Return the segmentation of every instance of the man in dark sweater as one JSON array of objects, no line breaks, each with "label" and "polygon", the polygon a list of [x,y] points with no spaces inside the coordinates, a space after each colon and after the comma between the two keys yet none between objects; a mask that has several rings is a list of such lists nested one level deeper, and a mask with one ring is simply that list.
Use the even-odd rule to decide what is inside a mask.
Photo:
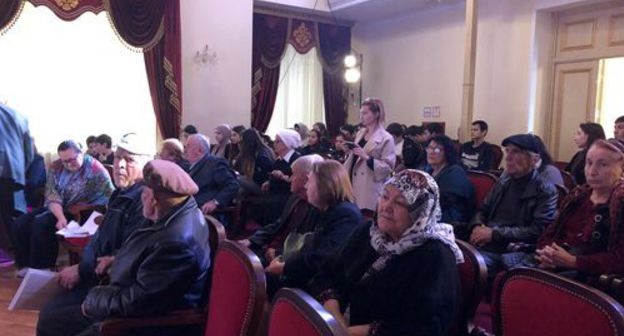
[{"label": "man in dark sweater", "polygon": [[460,149],[460,157],[462,166],[466,169],[485,171],[492,169],[496,169],[498,167],[493,167],[494,163],[494,153],[490,144],[484,141],[488,131],[488,125],[485,121],[477,120],[472,123],[471,128],[471,137],[472,141],[467,142],[462,145]]},{"label": "man in dark sweater", "polygon": [[[517,263],[513,260],[513,254],[508,253],[508,247],[510,243],[516,243],[535,244],[545,227],[554,220],[556,212],[558,193],[553,184],[541,178],[534,168],[535,164],[539,159],[539,148],[534,136],[527,134],[519,134],[506,138],[502,143],[506,153],[505,162],[507,177],[500,180],[488,194],[483,204],[473,219],[468,231],[470,243],[478,248],[486,260],[489,275],[493,278],[500,270],[513,266]],[[458,237],[466,240],[466,237]]]}]

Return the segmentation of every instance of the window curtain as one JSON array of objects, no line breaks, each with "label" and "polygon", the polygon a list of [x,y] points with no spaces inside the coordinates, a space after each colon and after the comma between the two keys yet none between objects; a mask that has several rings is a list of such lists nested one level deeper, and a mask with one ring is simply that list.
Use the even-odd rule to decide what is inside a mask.
[{"label": "window curtain", "polygon": [[0,36],[9,29],[10,29],[17,19],[23,7],[24,3],[22,0],[0,0]]},{"label": "window curtain", "polygon": [[180,13],[180,0],[106,0],[107,9],[115,29],[121,38],[132,47],[144,49],[145,64],[154,108],[161,135],[165,138],[178,138],[180,129],[182,105],[181,94],[181,36]]},{"label": "window curtain", "polygon": [[251,123],[252,127],[264,132],[270,123],[274,108],[278,90],[280,70],[280,63],[285,50],[289,24],[289,20],[285,18],[254,13],[253,22],[252,75],[252,100]]},{"label": "window curtain", "polygon": [[351,52],[351,32],[349,27],[319,23],[318,27],[320,51],[320,57],[323,64],[323,86],[324,96],[325,118],[326,124],[330,134],[335,135],[339,133],[339,129],[345,122],[347,118],[348,104],[348,89],[347,84],[344,78],[345,69],[344,62],[344,57]]},{"label": "window curtain", "polygon": [[315,48],[311,48],[306,54],[300,54],[293,45],[288,44],[280,66],[280,80],[273,115],[267,131],[269,135],[273,136],[281,129],[293,127],[295,123],[302,122],[307,125],[311,125],[316,122],[324,120],[325,111],[323,94],[323,70]]}]

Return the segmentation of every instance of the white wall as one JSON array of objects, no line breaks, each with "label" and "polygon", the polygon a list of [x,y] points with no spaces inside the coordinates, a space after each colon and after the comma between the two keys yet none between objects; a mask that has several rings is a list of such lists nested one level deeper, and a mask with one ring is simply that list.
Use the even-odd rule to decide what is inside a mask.
[{"label": "white wall", "polygon": [[[353,33],[353,46],[364,55],[363,86],[363,96],[375,95],[385,100],[389,120],[410,124],[419,124],[423,121],[446,121],[448,135],[456,138],[461,114],[465,35],[464,20],[465,5],[461,3],[449,8],[431,10],[402,18],[370,23],[356,24]],[[485,119],[490,125],[489,141],[498,143],[509,134],[531,131],[541,135],[545,127],[546,112],[549,106],[550,77],[551,71],[550,62],[552,42],[554,35],[550,11],[556,7],[585,4],[589,1],[573,0],[479,0],[474,113],[474,119]],[[441,106],[441,118],[423,119],[423,106]],[[353,108],[349,115],[352,122],[358,119]]]},{"label": "white wall", "polygon": [[[252,19],[253,7],[253,0],[244,0],[228,1],[226,6],[222,1],[194,0],[183,0],[181,4],[182,34],[183,101],[183,125],[191,123],[197,126],[200,131],[212,137],[214,127],[222,123],[250,125],[251,96]],[[217,55],[216,64],[198,64],[194,62],[195,52],[203,50],[206,43]]]}]

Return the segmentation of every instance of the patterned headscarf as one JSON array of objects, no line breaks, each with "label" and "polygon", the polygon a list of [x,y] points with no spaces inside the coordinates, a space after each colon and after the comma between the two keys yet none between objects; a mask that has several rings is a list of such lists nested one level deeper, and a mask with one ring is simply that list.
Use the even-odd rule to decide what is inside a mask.
[{"label": "patterned headscarf", "polygon": [[431,239],[439,240],[450,248],[454,254],[457,263],[462,263],[464,259],[461,251],[455,241],[453,229],[451,225],[439,222],[441,215],[438,187],[433,177],[422,171],[410,169],[401,172],[387,181],[384,186],[394,186],[400,191],[407,201],[409,214],[413,224],[407,228],[399,240],[395,242],[391,240],[389,236],[381,232],[376,224],[370,227],[371,246],[381,255],[372,266],[374,270],[378,271],[384,268],[388,261],[395,257],[408,252],[415,248],[424,244]]}]

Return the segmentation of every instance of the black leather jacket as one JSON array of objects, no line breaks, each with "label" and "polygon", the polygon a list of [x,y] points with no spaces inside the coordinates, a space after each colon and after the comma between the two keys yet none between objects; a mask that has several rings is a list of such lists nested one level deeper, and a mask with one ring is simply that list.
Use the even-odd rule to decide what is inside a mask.
[{"label": "black leather jacket", "polygon": [[104,256],[111,256],[115,254],[122,244],[129,236],[133,232],[138,228],[143,227],[148,220],[143,217],[142,210],[141,194],[143,189],[143,183],[137,183],[124,190],[120,189],[115,190],[109,201],[106,214],[98,230],[84,250],[79,267],[80,278],[82,283],[93,285],[97,283],[97,277],[95,273],[95,268],[97,265],[97,258]]},{"label": "black leather jacket", "polygon": [[150,226],[139,229],[132,233],[117,254],[110,271],[110,285],[94,287],[88,294],[83,303],[84,310],[87,316],[100,320],[110,316],[130,316],[162,314],[172,309],[196,307],[201,303],[206,281],[209,277],[210,261],[210,252],[208,240],[209,231],[206,222],[193,197],[189,197],[183,204],[174,209],[167,215]]},{"label": "black leather jacket", "polygon": [[510,178],[504,178],[499,181],[488,194],[483,204],[473,219],[471,223],[473,227],[477,225],[484,224],[493,229],[492,236],[492,243],[504,248],[509,242],[518,242],[535,243],[547,225],[555,220],[557,205],[558,193],[554,185],[542,179],[536,170],[534,170],[530,180],[526,186],[518,204],[516,220],[503,223],[497,223],[492,220],[496,209],[501,202],[510,182]]}]

